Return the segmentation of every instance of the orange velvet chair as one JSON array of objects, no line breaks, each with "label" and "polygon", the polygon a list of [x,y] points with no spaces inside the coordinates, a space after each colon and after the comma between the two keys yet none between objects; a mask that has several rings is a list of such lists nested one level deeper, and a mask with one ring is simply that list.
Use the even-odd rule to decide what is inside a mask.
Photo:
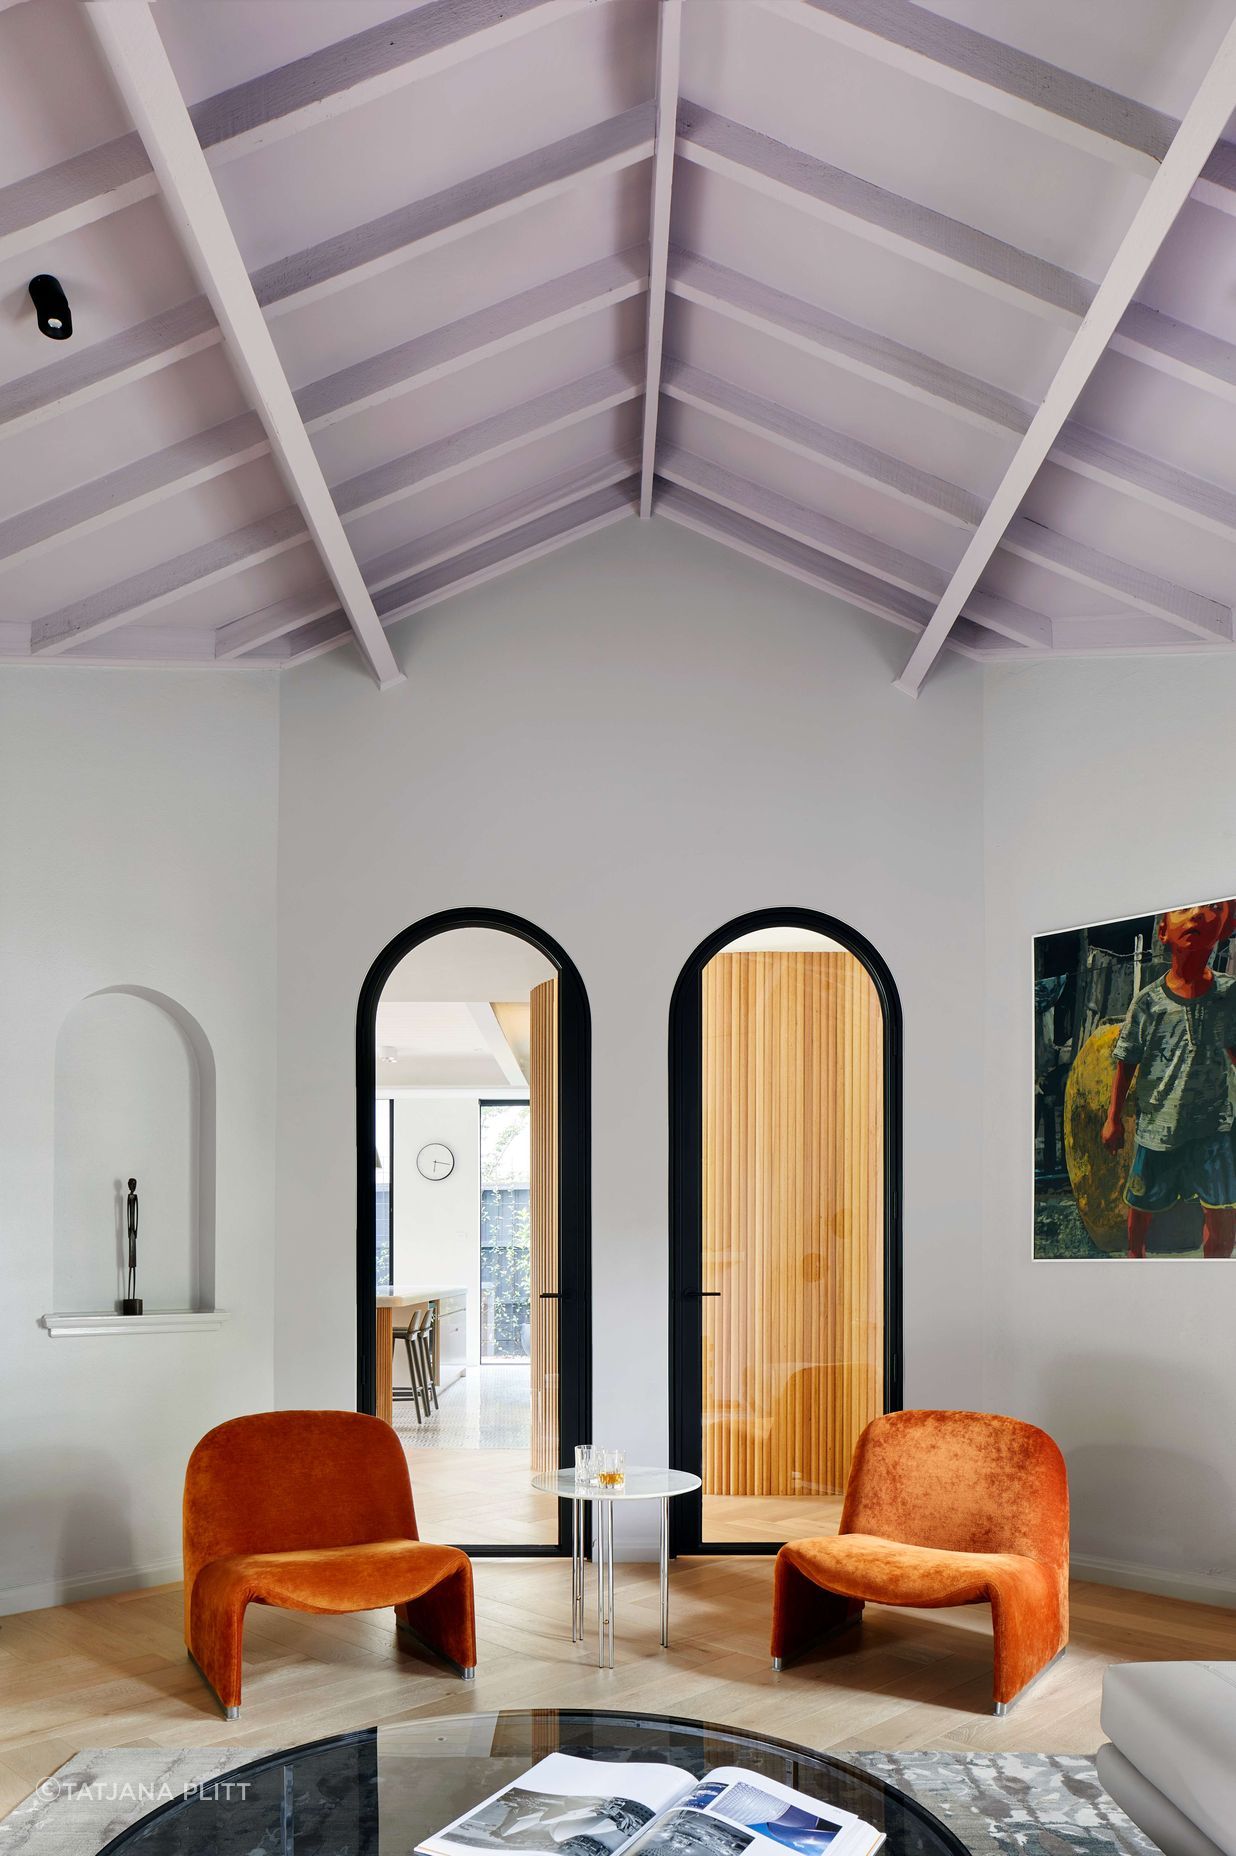
[{"label": "orange velvet chair", "polygon": [[190,1655],[231,1719],[240,1713],[243,1617],[250,1602],[316,1613],[344,1613],[394,1606],[399,1640],[423,1643],[471,1678],[476,1660],[472,1570],[467,1556],[458,1549],[419,1542],[404,1446],[393,1429],[375,1417],[330,1410],[281,1412],[240,1417],[212,1429],[193,1450],[186,1473],[183,1514],[185,1638]]},{"label": "orange velvet chair", "polygon": [[990,1601],[993,1619],[995,1712],[1003,1715],[1028,1685],[1062,1653],[1068,1639],[1069,1508],[1066,1466],[1054,1440],[1032,1425],[1007,1417],[960,1411],[905,1411],[877,1418],[861,1435],[851,1464],[839,1536],[791,1542],[780,1550],[776,1563],[771,1651],[776,1669],[823,1637],[860,1619],[865,1601],[913,1607],[943,1607]]}]

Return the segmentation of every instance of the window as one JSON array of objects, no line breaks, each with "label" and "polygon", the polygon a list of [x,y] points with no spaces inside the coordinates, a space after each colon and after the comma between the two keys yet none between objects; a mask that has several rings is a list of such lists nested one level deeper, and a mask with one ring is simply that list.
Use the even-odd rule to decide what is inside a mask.
[{"label": "window", "polygon": [[481,1199],[480,1218],[481,1270],[481,1360],[527,1360],[530,1354],[531,1240],[530,1201],[530,1111],[528,1101],[481,1101],[480,1106]]}]

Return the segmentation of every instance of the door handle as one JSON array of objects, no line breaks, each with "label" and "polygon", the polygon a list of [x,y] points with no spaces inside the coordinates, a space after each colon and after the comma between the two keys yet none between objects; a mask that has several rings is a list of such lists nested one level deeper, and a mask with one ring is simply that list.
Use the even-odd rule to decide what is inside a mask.
[{"label": "door handle", "polygon": [[560,1299],[558,1292],[539,1292],[539,1299],[543,1300],[550,1299],[556,1300]]},{"label": "door handle", "polygon": [[684,1299],[693,1299],[720,1298],[722,1292],[716,1291],[693,1290],[695,1291],[683,1291]]}]

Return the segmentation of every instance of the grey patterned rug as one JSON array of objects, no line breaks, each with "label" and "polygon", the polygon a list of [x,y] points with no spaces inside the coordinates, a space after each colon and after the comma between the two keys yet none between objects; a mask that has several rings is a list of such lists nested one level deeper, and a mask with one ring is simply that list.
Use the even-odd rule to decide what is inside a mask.
[{"label": "grey patterned rug", "polygon": [[1155,1845],[1130,1821],[1099,1785],[1093,1759],[1085,1756],[1005,1753],[955,1754],[935,1751],[922,1753],[846,1752],[838,1755],[911,1794],[950,1827],[975,1856],[1109,1856],[1112,1851],[1134,1856],[1160,1856]]},{"label": "grey patterned rug", "polygon": [[[1093,1759],[1074,1755],[848,1752],[837,1754],[914,1796],[951,1827],[974,1856],[1159,1856],[1155,1848],[1098,1786]],[[203,1748],[187,1751],[148,1748],[85,1752],[73,1757],[0,1824],[0,1856],[94,1856],[114,1835],[187,1787],[207,1788],[236,1767],[262,1756],[263,1748]]]}]

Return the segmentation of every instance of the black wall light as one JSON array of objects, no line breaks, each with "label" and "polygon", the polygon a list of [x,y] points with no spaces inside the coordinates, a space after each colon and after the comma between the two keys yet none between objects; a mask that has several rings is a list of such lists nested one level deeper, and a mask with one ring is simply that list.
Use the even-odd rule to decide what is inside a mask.
[{"label": "black wall light", "polygon": [[73,333],[71,313],[66,295],[58,279],[49,274],[41,274],[30,280],[29,293],[35,308],[39,328],[44,335],[53,340],[67,340]]}]

